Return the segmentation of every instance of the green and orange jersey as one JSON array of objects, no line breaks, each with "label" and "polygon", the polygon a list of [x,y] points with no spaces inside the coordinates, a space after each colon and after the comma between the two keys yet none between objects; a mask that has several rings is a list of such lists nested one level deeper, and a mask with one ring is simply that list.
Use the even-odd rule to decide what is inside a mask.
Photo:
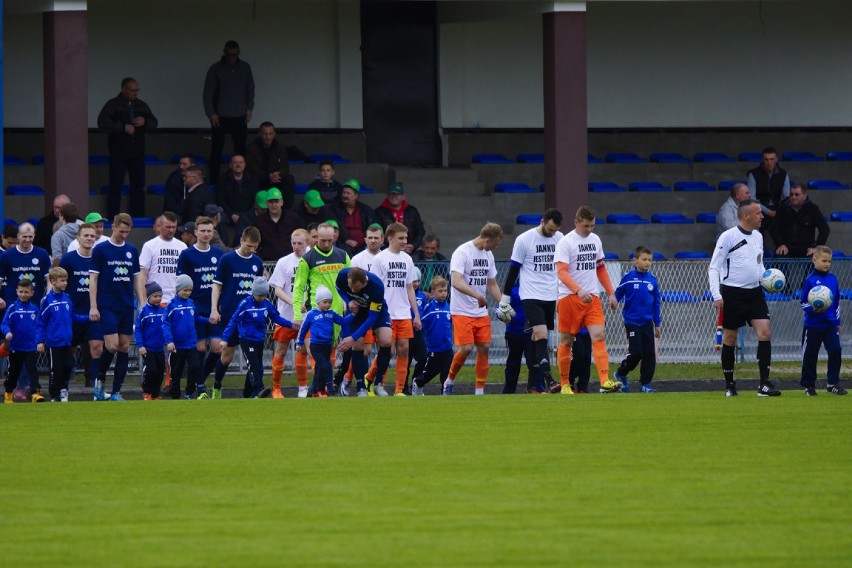
[{"label": "green and orange jersey", "polygon": [[[338,247],[333,247],[329,252],[323,252],[318,247],[314,247],[302,256],[296,270],[293,293],[293,306],[304,306],[306,298],[309,300],[308,309],[316,307],[315,296],[318,285],[325,285],[333,294],[332,310],[343,316],[344,304],[335,286],[337,275],[341,270],[350,266],[350,259],[347,253]],[[304,318],[300,309],[294,309],[294,321],[300,321]]]}]

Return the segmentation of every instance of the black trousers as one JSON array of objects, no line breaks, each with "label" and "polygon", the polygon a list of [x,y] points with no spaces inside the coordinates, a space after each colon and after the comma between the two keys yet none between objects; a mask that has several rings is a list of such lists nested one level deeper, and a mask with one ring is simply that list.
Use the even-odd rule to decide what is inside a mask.
[{"label": "black trousers", "polygon": [[201,369],[201,354],[194,345],[191,349],[177,349],[169,354],[168,362],[171,369],[171,379],[169,387],[169,392],[172,399],[176,399],[180,398],[180,381],[185,367],[188,367],[187,373],[186,394],[191,395],[195,392],[196,386],[200,379],[202,374]]},{"label": "black trousers", "polygon": [[224,147],[226,134],[230,134],[235,154],[245,155],[246,150],[247,130],[247,125],[245,116],[239,117],[223,117],[219,116],[219,127],[212,127],[212,136],[211,153],[209,159],[209,169],[208,184],[215,185],[221,170],[221,157]]},{"label": "black trousers", "polygon": [[544,392],[543,385],[539,385],[540,379],[540,373],[538,367],[534,366],[533,345],[530,335],[524,334],[506,333],[505,338],[508,350],[505,368],[503,394],[512,394],[516,392],[521,368],[521,359],[525,359],[528,370],[527,389],[535,388]]},{"label": "black trousers", "polygon": [[241,339],[239,342],[243,355],[248,367],[248,371],[243,394],[244,398],[256,397],[263,388],[263,342],[253,342]]},{"label": "black trousers", "polygon": [[624,377],[641,363],[640,370],[640,384],[649,384],[653,379],[656,363],[654,328],[654,322],[650,321],[641,326],[625,324],[628,341],[628,354],[619,367],[618,374]]},{"label": "black trousers", "polygon": [[26,368],[26,372],[31,384],[31,392],[34,393],[41,388],[39,382],[37,369],[38,351],[12,351],[9,356],[9,372],[4,383],[5,392],[10,393],[14,392],[15,387],[21,374],[22,369]]},{"label": "black trousers", "polygon": [[155,398],[160,396],[160,392],[165,372],[165,353],[161,350],[157,351],[147,351],[146,355],[142,358],[143,393],[152,395]]},{"label": "black trousers", "polygon": [[587,392],[590,378],[592,354],[592,342],[589,334],[577,334],[572,347],[572,359],[569,374],[569,382],[578,391],[582,391]]},{"label": "black trousers", "polygon": [[[422,374],[425,368],[428,355],[424,338],[422,332],[415,331],[414,336],[409,342],[409,362],[416,361],[413,371],[413,376],[416,377]],[[409,384],[409,380],[412,375],[411,367],[409,367],[406,379],[406,384]]]},{"label": "black trousers", "polygon": [[126,173],[129,177],[130,193],[130,203],[129,214],[133,217],[145,217],[144,205],[145,167],[144,154],[128,158],[123,156],[111,155],[109,165],[109,190],[107,202],[108,218],[110,222],[121,210],[121,188]]},{"label": "black trousers", "polygon": [[47,353],[50,372],[49,379],[49,393],[51,399],[60,399],[61,390],[68,389],[71,374],[74,367],[74,357],[73,350],[71,346],[49,348]]},{"label": "black trousers", "polygon": [[414,380],[418,387],[422,387],[429,383],[435,376],[440,375],[440,380],[442,385],[447,379],[454,353],[451,349],[447,351],[435,352],[430,352],[427,357],[425,368],[422,375],[415,375]]},{"label": "black trousers", "polygon": [[310,353],[313,358],[315,363],[314,370],[314,376],[310,390],[310,394],[321,391],[327,387],[330,395],[334,386],[333,381],[331,358],[331,345],[324,345],[313,343],[310,344]]}]

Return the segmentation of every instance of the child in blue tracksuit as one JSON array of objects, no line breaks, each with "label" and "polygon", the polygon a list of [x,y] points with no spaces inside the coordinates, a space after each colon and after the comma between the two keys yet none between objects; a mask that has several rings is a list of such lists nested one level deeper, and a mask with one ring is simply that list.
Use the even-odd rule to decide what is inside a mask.
[{"label": "child in blue tracksuit", "polygon": [[515,315],[505,327],[505,338],[508,352],[505,366],[503,394],[515,394],[521,367],[521,359],[525,358],[528,370],[528,379],[526,392],[532,394],[541,394],[547,391],[537,367],[534,363],[532,336],[531,329],[526,327],[526,318],[519,292],[520,279],[518,279],[510,293],[510,305],[515,311]]},{"label": "child in blue tracksuit", "polygon": [[[803,335],[803,358],[800,384],[804,387],[806,396],[816,396],[817,361],[821,345],[825,345],[828,356],[827,373],[827,393],[838,395],[846,395],[847,391],[839,385],[842,352],[839,334],[841,325],[840,312],[840,296],[837,278],[830,271],[832,260],[831,248],[821,245],[814,248],[812,260],[815,268],[803,283],[801,306],[804,312]],[[825,311],[817,312],[808,302],[808,296],[812,288],[819,285],[826,286],[832,292],[833,302]]]},{"label": "child in blue tracksuit", "polygon": [[440,375],[442,393],[444,383],[448,376],[453,357],[453,331],[448,299],[448,281],[440,275],[433,277],[430,283],[433,299],[426,305],[421,313],[421,320],[424,337],[428,353],[425,367],[422,373],[414,376],[412,387],[412,395],[419,396],[424,395],[423,387],[431,381],[436,375]]},{"label": "child in blue tracksuit", "polygon": [[615,380],[622,383],[622,392],[629,392],[627,376],[641,361],[640,374],[640,391],[644,393],[652,393],[656,390],[651,386],[656,364],[656,352],[655,339],[660,337],[661,325],[660,291],[657,280],[649,271],[652,261],[652,252],[648,247],[640,246],[635,250],[633,262],[635,268],[623,276],[619,285],[615,291],[615,296],[618,301],[624,300],[623,316],[628,340],[628,354],[615,373]]},{"label": "child in blue tracksuit", "polygon": [[50,370],[49,381],[49,393],[51,402],[68,402],[68,388],[75,361],[72,345],[74,323],[88,323],[88,315],[75,314],[70,298],[65,292],[68,282],[68,272],[63,268],[57,266],[50,269],[48,275],[51,289],[41,302],[37,327],[37,351],[42,352],[47,351]]},{"label": "child in blue tracksuit", "polygon": [[23,278],[17,282],[16,290],[18,299],[7,308],[0,327],[5,338],[9,343],[9,372],[4,383],[5,391],[5,404],[13,404],[13,392],[24,367],[31,381],[32,393],[31,398],[32,402],[44,402],[37,371],[37,330],[38,308],[30,301],[34,292],[34,285],[30,279]]},{"label": "child in blue tracksuit", "polygon": [[304,342],[306,335],[310,331],[310,353],[315,362],[313,381],[307,396],[322,397],[323,388],[327,388],[327,395],[332,397],[336,394],[330,358],[334,331],[334,324],[339,324],[343,329],[354,318],[353,313],[343,317],[331,310],[332,298],[332,292],[326,286],[318,285],[316,293],[316,307],[308,312],[303,320],[296,343],[297,350],[305,351]]},{"label": "child in blue tracksuit", "polygon": [[157,282],[150,282],[145,286],[147,301],[146,305],[139,311],[136,322],[134,334],[139,353],[142,358],[143,400],[152,400],[160,397],[160,391],[165,372],[165,355],[163,350],[165,343],[163,328],[163,320],[166,310],[161,306],[162,296],[162,288]]},{"label": "child in blue tracksuit", "polygon": [[[262,277],[256,277],[252,283],[251,295],[242,300],[225,328],[223,337],[231,337],[236,329],[239,338],[239,342],[244,358],[248,365],[248,374],[243,394],[243,398],[265,398],[271,394],[271,389],[265,389],[263,383],[263,353],[268,319],[283,327],[293,327],[292,323],[281,316],[276,308],[268,298],[269,292],[269,285],[266,279]],[[312,344],[315,337],[312,333]]]},{"label": "child in blue tracksuit", "polygon": [[[415,377],[423,372],[426,363],[427,355],[426,343],[422,329],[420,330],[414,330],[414,336],[409,342],[409,362],[417,360],[412,373]],[[418,309],[418,314],[422,312],[428,302],[428,298],[420,289],[422,275],[420,269],[415,266],[412,284],[415,291],[415,297]],[[410,395],[409,388],[409,381],[412,374],[411,368],[409,368],[406,379],[405,393]],[[415,315],[412,308],[411,313],[412,320]]]},{"label": "child in blue tracksuit", "polygon": [[201,354],[197,349],[196,323],[209,324],[209,316],[198,315],[194,302],[190,299],[193,289],[193,280],[188,274],[181,274],[176,279],[176,294],[166,306],[163,321],[163,334],[168,354],[168,361],[171,372],[169,392],[172,399],[180,399],[180,380],[184,367],[187,366],[187,380],[184,399],[194,398],[197,386],[199,399],[209,399],[202,379]]}]

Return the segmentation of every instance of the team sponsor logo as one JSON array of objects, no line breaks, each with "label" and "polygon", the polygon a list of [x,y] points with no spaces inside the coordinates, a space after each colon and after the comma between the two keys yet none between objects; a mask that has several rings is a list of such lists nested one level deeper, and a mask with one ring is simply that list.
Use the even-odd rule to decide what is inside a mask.
[{"label": "team sponsor logo", "polygon": [[201,281],[206,283],[211,282],[212,282],[214,278],[214,274],[212,273],[206,273],[201,276]]},{"label": "team sponsor logo", "polygon": [[32,264],[34,265],[38,265],[39,263],[39,259],[37,258],[33,258],[32,260]]},{"label": "team sponsor logo", "polygon": [[126,257],[129,259],[133,258],[132,257],[132,253],[129,251],[127,252],[126,253]]},{"label": "team sponsor logo", "polygon": [[126,276],[129,272],[128,268],[123,266],[118,266],[114,269],[114,273],[119,276]]},{"label": "team sponsor logo", "polygon": [[216,264],[218,261],[216,257],[212,257],[211,259],[211,263],[214,264]]}]

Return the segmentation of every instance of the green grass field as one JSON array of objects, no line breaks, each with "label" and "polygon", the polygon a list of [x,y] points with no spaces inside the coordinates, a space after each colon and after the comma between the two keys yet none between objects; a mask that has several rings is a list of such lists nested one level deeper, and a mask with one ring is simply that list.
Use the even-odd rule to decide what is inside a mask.
[{"label": "green grass field", "polygon": [[727,400],[721,393],[564,397],[433,397],[394,399],[164,401],[151,403],[18,405],[0,408],[4,430],[0,508],[4,566],[499,566],[566,565],[625,566],[837,566],[850,564],[850,412],[847,397],[820,396],[812,400],[791,391],[778,399],[760,399],[750,394]]}]

